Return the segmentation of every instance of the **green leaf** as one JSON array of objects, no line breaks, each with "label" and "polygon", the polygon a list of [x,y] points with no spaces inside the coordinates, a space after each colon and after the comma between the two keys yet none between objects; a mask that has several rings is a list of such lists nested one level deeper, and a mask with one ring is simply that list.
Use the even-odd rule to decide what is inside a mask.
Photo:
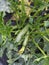
[{"label": "green leaf", "polygon": [[42,0],[33,0],[35,6],[39,6],[42,5]]},{"label": "green leaf", "polygon": [[43,65],[49,65],[49,57],[48,57],[44,59],[44,61]]},{"label": "green leaf", "polygon": [[0,33],[0,44],[2,44],[3,38],[2,40],[2,35]]},{"label": "green leaf", "polygon": [[49,27],[49,21],[44,21],[44,25],[45,27]]}]

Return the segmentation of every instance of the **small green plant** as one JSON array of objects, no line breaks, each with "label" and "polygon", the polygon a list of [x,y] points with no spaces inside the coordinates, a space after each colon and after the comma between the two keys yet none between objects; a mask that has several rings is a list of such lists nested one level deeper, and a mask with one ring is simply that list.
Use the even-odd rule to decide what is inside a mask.
[{"label": "small green plant", "polygon": [[[0,56],[2,56],[4,49],[7,48],[7,54],[8,60],[6,61],[10,64],[8,65],[15,65],[13,64],[18,65],[22,64],[21,63],[21,62],[26,65],[48,65],[49,63],[49,1],[47,0],[31,0],[30,6],[29,4],[28,6],[25,2],[27,1],[23,0],[19,1],[18,0],[12,1],[14,0],[8,0],[10,3],[11,10],[14,12],[13,15],[15,19],[16,23],[16,25],[14,26],[11,25],[11,20],[8,21],[6,25],[4,25],[3,12],[0,12],[0,54],[1,52]],[[28,9],[27,11],[30,10],[28,15],[26,12],[26,6]],[[14,35],[12,38],[11,33],[11,32],[15,34]],[[16,63],[18,62],[15,60],[20,60],[20,62]],[[31,3],[33,4],[35,5],[31,5]],[[22,61],[19,59],[23,59]]]}]

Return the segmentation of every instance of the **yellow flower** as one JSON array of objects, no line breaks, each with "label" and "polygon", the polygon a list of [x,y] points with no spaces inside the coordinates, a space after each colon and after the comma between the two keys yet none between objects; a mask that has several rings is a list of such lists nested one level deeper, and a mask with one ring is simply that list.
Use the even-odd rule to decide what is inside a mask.
[{"label": "yellow flower", "polygon": [[25,48],[24,45],[19,51],[18,53],[21,54],[24,52]]}]

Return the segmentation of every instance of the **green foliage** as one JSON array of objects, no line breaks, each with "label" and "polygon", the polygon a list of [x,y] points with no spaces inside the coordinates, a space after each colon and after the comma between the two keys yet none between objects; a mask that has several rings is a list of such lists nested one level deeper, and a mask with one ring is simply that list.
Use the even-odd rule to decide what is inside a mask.
[{"label": "green foliage", "polygon": [[[13,11],[15,16],[16,16],[16,20],[15,18],[17,24],[15,26],[11,26],[11,20],[9,20],[6,24],[5,26],[4,23],[3,14],[5,13],[1,12],[0,13],[0,58],[3,54],[3,52],[6,47],[7,49],[7,53],[6,53],[8,58],[10,58],[6,61],[10,64],[8,65],[17,65],[15,64],[20,65],[48,65],[49,63],[49,27],[48,29],[49,25],[49,13],[46,12],[46,16],[45,13],[45,9],[46,11],[49,9],[46,10],[47,7],[48,9],[49,5],[48,1],[49,2],[48,0],[43,1],[45,0],[33,0],[34,4],[34,6],[26,5],[24,0],[20,0],[22,1],[20,2],[16,0],[14,1],[12,0],[8,0],[10,3],[11,10]],[[26,7],[29,7],[30,9],[29,15],[26,14]],[[15,37],[13,37],[11,36],[11,32],[14,32],[15,33]],[[21,45],[22,43],[22,46],[20,50],[18,50],[18,45]],[[38,50],[36,54],[36,49],[37,49],[41,52],[39,53],[38,54]],[[19,60],[19,62],[18,63],[14,61]],[[32,15],[30,14],[31,12],[35,14]],[[18,11],[21,10],[21,12]],[[28,20],[26,19],[29,18]],[[14,30],[15,29],[17,30]]]}]

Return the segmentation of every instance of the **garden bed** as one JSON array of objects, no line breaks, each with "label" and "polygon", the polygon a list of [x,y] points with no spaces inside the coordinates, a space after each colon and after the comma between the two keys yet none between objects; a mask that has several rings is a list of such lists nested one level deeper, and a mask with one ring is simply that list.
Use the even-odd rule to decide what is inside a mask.
[{"label": "garden bed", "polygon": [[49,65],[49,0],[25,0],[27,1],[21,0],[8,0],[9,3],[11,3],[7,6],[11,9],[7,11],[8,10],[1,11],[0,14],[0,65]]}]

